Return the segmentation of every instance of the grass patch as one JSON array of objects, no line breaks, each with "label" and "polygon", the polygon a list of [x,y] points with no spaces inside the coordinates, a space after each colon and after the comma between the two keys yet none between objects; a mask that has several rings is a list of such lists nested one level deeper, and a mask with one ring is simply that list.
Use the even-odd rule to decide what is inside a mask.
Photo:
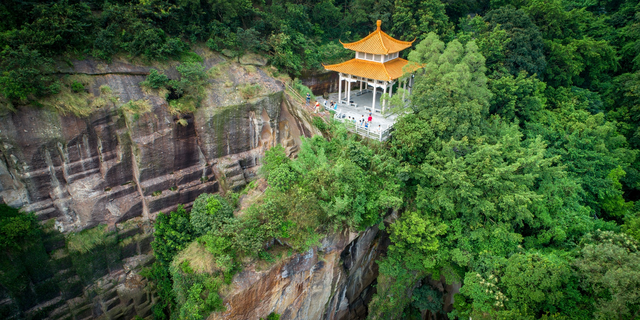
[{"label": "grass patch", "polygon": [[227,87],[231,87],[233,86],[233,82],[229,80],[228,80],[224,82],[226,88]]},{"label": "grass patch", "polygon": [[174,259],[173,264],[177,266],[180,266],[187,261],[192,271],[196,273],[206,273],[212,275],[219,272],[217,266],[215,257],[210,252],[206,250],[205,246],[196,241],[194,241],[185,249],[178,254]]},{"label": "grass patch", "polygon": [[79,93],[85,91],[84,83],[83,85],[82,83],[77,81],[73,81],[71,85],[71,90],[76,93]]},{"label": "grass patch", "polygon": [[144,88],[157,89],[161,88],[167,84],[169,80],[167,76],[162,73],[160,73],[155,69],[151,69],[149,74],[144,81],[140,82],[139,85]]},{"label": "grass patch", "polygon": [[110,101],[102,97],[98,97],[91,101],[91,102],[90,106],[93,108],[102,108],[108,105]]},{"label": "grass patch", "polygon": [[243,187],[243,189],[238,192],[234,192],[232,191],[227,193],[225,196],[227,200],[232,206],[233,207],[238,207],[240,197],[247,195],[256,188],[257,184],[257,180],[255,180],[248,183],[248,184]]},{"label": "grass patch", "polygon": [[280,315],[274,312],[270,313],[267,317],[268,318],[262,319],[264,318],[260,318],[260,320],[280,320]]},{"label": "grass patch", "polygon": [[140,115],[144,114],[151,111],[151,105],[148,100],[132,100],[120,106],[120,110],[126,115],[133,118],[134,120],[138,119]]},{"label": "grass patch", "polygon": [[194,272],[190,265],[190,260],[184,260],[180,265],[180,267],[183,272],[187,274],[193,274]]},{"label": "grass patch", "polygon": [[152,196],[156,197],[157,196],[161,195],[162,193],[162,191],[160,190],[156,191],[155,190],[152,194]]},{"label": "grass patch", "polygon": [[103,105],[105,101],[99,101],[93,104],[94,96],[88,93],[84,88],[92,83],[93,79],[87,75],[74,75],[72,76],[63,77],[59,92],[55,94],[42,99],[35,103],[55,110],[62,115],[74,115],[78,117],[85,117],[91,114],[95,107]]},{"label": "grass patch", "polygon": [[17,112],[17,110],[11,101],[6,99],[1,95],[0,96],[0,114],[2,114],[2,115],[10,113],[10,112],[15,113]]},{"label": "grass patch", "polygon": [[297,91],[301,96],[306,97],[307,93],[313,98],[314,96],[312,90],[308,87],[302,84],[301,80],[297,78],[293,80],[292,85],[293,89]]},{"label": "grass patch", "polygon": [[67,247],[69,251],[73,251],[81,253],[85,253],[89,252],[98,245],[102,245],[106,243],[106,239],[109,232],[107,230],[107,225],[100,225],[90,229],[85,230],[75,233],[71,233],[67,235]]},{"label": "grass patch", "polygon": [[[169,112],[173,115],[177,115],[181,114],[192,113],[196,111],[199,101],[199,100],[192,97],[183,97],[177,100],[173,100],[169,101]],[[179,119],[182,120],[184,119]]]},{"label": "grass patch", "polygon": [[121,241],[120,240],[120,245],[123,247],[133,242],[137,242],[142,236],[141,234],[137,234],[133,236],[125,239]]},{"label": "grass patch", "polygon": [[258,259],[255,263],[255,267],[257,271],[262,271],[267,270],[276,265],[280,263],[284,260],[292,256],[294,251],[288,247],[280,245],[276,243],[267,251],[261,251],[258,255]]},{"label": "grass patch", "polygon": [[112,92],[112,90],[110,86],[106,85],[103,85],[99,88],[101,96],[102,95],[110,95]]},{"label": "grass patch", "polygon": [[188,126],[188,124],[187,120],[181,118],[177,120],[177,123],[184,127]]},{"label": "grass patch", "polygon": [[107,85],[103,85],[99,87],[100,96],[92,100],[90,104],[92,108],[102,108],[117,104],[118,98],[114,96],[111,88]]},{"label": "grass patch", "polygon": [[250,65],[246,65],[245,67],[244,65],[244,69],[249,73],[255,73],[257,70],[258,69],[254,66]]},{"label": "grass patch", "polygon": [[220,66],[212,66],[207,72],[208,76],[211,78],[215,78],[219,77],[222,73]]},{"label": "grass patch", "polygon": [[243,97],[243,98],[248,99],[252,98],[256,96],[260,93],[261,89],[261,87],[259,84],[255,84],[251,85],[252,84],[247,84],[241,87],[240,86],[240,91]]},{"label": "grass patch", "polygon": [[190,51],[182,54],[179,60],[184,63],[191,62],[203,62],[204,60],[202,57],[195,52],[191,51]]},{"label": "grass patch", "polygon": [[320,117],[316,116],[315,115],[312,119],[312,123],[315,127],[324,132],[327,131],[328,127],[327,123]]}]

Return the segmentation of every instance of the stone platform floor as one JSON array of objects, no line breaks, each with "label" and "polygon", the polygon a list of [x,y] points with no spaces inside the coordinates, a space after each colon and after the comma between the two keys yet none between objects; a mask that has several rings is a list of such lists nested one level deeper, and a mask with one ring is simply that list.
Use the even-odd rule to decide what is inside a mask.
[{"label": "stone platform floor", "polygon": [[[372,113],[372,128],[377,129],[379,125],[382,130],[384,130],[392,126],[395,122],[397,115],[390,115],[384,116],[380,114],[381,107],[379,104],[379,97],[383,94],[380,92],[376,93],[377,102],[376,103],[376,112],[371,112],[372,98],[373,93],[369,92],[358,96],[354,93],[359,90],[353,90],[350,101],[358,105],[357,107],[349,106],[345,104],[340,104],[335,111],[340,114],[345,114],[345,118],[351,117],[356,119],[358,122],[363,116],[367,120],[369,113]],[[331,101],[337,101],[337,93],[330,93],[327,102],[327,106],[329,106]],[[324,107],[325,98],[319,96],[315,99]]]}]

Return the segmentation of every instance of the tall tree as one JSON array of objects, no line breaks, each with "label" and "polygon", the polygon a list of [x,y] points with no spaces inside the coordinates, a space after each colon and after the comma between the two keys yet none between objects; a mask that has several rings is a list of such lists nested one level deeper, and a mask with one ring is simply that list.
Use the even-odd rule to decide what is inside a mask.
[{"label": "tall tree", "polygon": [[445,12],[445,7],[443,3],[437,0],[418,1],[406,0],[395,0],[395,11],[392,17],[393,23],[391,30],[392,34],[402,40],[409,41],[416,39],[420,42],[428,33],[432,32],[445,37],[451,36],[453,26]]},{"label": "tall tree", "polygon": [[546,68],[546,60],[543,51],[544,46],[541,32],[526,12],[521,9],[516,9],[511,6],[505,6],[488,12],[485,17],[486,21],[490,22],[491,28],[498,26],[507,32],[510,40],[506,45],[506,59],[505,66],[514,76],[523,70],[531,74],[543,75]]},{"label": "tall tree", "polygon": [[640,314],[640,293],[638,289],[640,285],[640,271],[638,267],[640,263],[640,255],[638,242],[623,234],[616,234],[612,232],[597,232],[586,237],[583,242],[584,245],[575,264],[583,280],[584,289],[595,292],[597,310],[594,315],[596,319],[636,319]]},{"label": "tall tree", "polygon": [[454,40],[445,45],[434,33],[430,33],[409,55],[410,62],[425,65],[415,80],[412,98],[412,107],[416,115],[432,129],[436,137],[445,139],[454,138],[459,139],[465,136],[476,136],[480,134],[484,119],[488,114],[491,94],[487,86],[486,70],[484,57],[478,52],[478,48],[474,41],[470,41],[464,47],[458,40]]}]

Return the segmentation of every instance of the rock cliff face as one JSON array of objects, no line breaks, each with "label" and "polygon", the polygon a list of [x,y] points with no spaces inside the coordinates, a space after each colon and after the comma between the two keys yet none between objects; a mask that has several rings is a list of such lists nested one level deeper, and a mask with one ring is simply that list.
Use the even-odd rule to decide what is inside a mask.
[{"label": "rock cliff face", "polygon": [[374,262],[388,247],[388,239],[385,233],[380,231],[375,226],[361,233],[350,233],[336,234],[326,237],[318,248],[301,254],[294,255],[272,266],[266,270],[257,270],[256,265],[250,265],[233,278],[233,291],[225,294],[226,311],[212,314],[207,320],[229,319],[234,320],[264,318],[272,312],[280,314],[282,320],[322,319],[329,320],[364,319],[367,313],[367,305],[375,290],[373,286],[378,274],[377,266]]},{"label": "rock cliff face", "polygon": [[[265,150],[277,144],[282,144],[290,155],[296,152],[302,137],[317,133],[309,124],[309,116],[288,101],[279,82],[260,69],[245,66],[209,52],[202,54],[206,68],[218,68],[207,89],[207,96],[194,114],[175,114],[167,101],[156,92],[142,90],[139,85],[151,69],[122,62],[104,64],[93,61],[75,61],[72,67],[61,67],[61,74],[81,75],[89,79],[88,94],[98,98],[106,86],[111,90],[109,106],[94,109],[87,118],[65,115],[44,108],[22,107],[18,113],[0,115],[0,201],[35,213],[39,220],[50,226],[42,251],[47,267],[39,276],[28,270],[21,270],[31,298],[20,300],[0,286],[0,317],[8,319],[130,319],[136,316],[150,318],[156,293],[139,274],[140,269],[151,264],[152,221],[159,212],[169,212],[182,203],[188,208],[199,194],[239,188],[254,178]],[[373,293],[377,270],[375,260],[386,247],[386,237],[374,227],[362,233],[336,234],[323,239],[321,247],[287,258],[261,271],[251,265],[234,278],[234,290],[225,294],[226,312],[211,314],[210,319],[256,319],[272,312],[282,314],[282,319],[362,319],[366,314],[366,303]],[[102,242],[86,251],[77,251],[61,233],[90,229],[105,224]],[[130,101],[146,101],[151,111],[133,116],[118,107]],[[248,84],[259,85],[259,92],[248,100],[240,88]],[[175,66],[164,67],[165,75],[178,78]]]},{"label": "rock cliff face", "polygon": [[[208,67],[224,64],[224,74],[211,80],[206,99],[193,115],[179,115],[171,114],[167,100],[141,90],[139,83],[144,80],[149,68],[120,63],[105,65],[90,61],[78,61],[64,73],[88,75],[91,79],[90,92],[99,97],[101,85],[110,87],[118,106],[130,101],[145,101],[151,105],[151,111],[135,117],[126,116],[116,107],[97,109],[85,118],[61,115],[51,110],[29,107],[22,108],[19,113],[0,116],[0,197],[8,204],[35,212],[40,220],[55,219],[59,231],[79,230],[101,224],[113,225],[135,217],[153,219],[158,212],[172,210],[179,204],[190,205],[198,195],[204,192],[217,192],[221,187],[236,188],[255,176],[255,169],[265,149],[281,142],[289,152],[295,152],[301,136],[311,133],[304,114],[290,105],[284,98],[282,85],[259,69],[226,62],[220,56],[212,55],[203,62]],[[245,100],[239,90],[244,84],[259,84],[260,91],[254,99]],[[167,68],[166,75],[175,74],[175,68]],[[186,125],[178,123],[179,118],[186,120]]]}]

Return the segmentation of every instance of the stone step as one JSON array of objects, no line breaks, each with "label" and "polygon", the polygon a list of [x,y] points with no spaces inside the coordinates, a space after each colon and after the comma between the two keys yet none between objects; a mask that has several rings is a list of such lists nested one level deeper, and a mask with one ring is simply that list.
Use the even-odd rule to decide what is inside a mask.
[{"label": "stone step", "polygon": [[[160,191],[164,192],[174,187],[183,187],[195,185],[202,183],[201,179],[203,172],[203,167],[200,165],[187,168],[165,175],[152,179],[141,182],[141,187],[145,196],[149,196],[155,192]],[[207,181],[216,180],[210,167],[204,168]]]},{"label": "stone step", "polygon": [[98,155],[90,158],[84,159],[67,164],[67,174],[72,175],[77,174],[89,170],[94,169],[99,167],[99,160]]},{"label": "stone step", "polygon": [[35,212],[38,221],[43,221],[56,218],[61,216],[61,212],[56,208],[55,207],[51,207],[46,209]]},{"label": "stone step", "polygon": [[61,319],[59,320],[66,319],[71,319],[71,316],[69,306],[66,304],[62,304],[62,305],[53,310],[49,313],[49,319],[57,319],[55,320]]},{"label": "stone step", "polygon": [[60,296],[48,301],[39,304],[26,311],[25,312],[27,319],[34,318],[34,316],[40,313],[49,313],[53,311],[57,308],[64,304],[64,301],[62,300],[62,296]]},{"label": "stone step", "polygon": [[45,200],[33,203],[27,205],[22,208],[22,211],[27,212],[36,212],[41,210],[45,210],[45,209],[54,207],[54,203],[51,199],[47,199]]},{"label": "stone step", "polygon": [[67,184],[68,183],[73,183],[73,182],[87,177],[91,175],[98,174],[100,174],[100,170],[99,168],[95,168],[95,169],[88,170],[66,177]]},{"label": "stone step", "polygon": [[117,159],[118,155],[117,149],[112,151],[104,152],[102,154],[102,161],[105,162],[115,159]]}]

